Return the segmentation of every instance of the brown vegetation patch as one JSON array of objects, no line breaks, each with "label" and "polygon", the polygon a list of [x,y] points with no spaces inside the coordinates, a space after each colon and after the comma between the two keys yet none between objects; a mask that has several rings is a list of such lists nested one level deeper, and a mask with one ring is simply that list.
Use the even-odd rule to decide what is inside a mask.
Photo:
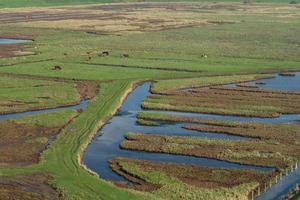
[{"label": "brown vegetation patch", "polygon": [[98,83],[90,81],[82,81],[77,83],[76,82],[76,87],[78,92],[84,100],[85,99],[92,99],[96,96],[98,89]]},{"label": "brown vegetation patch", "polygon": [[[123,4],[101,5],[84,6],[41,8],[13,9],[9,11],[4,10],[0,10],[0,24],[12,24],[14,23],[23,27],[56,28],[79,30],[83,30],[98,34],[105,34],[115,32],[133,32],[156,31],[176,28],[197,27],[209,25],[219,25],[236,23],[236,21],[229,21],[225,20],[219,21],[211,20],[209,21],[201,14],[207,12],[208,7],[204,6],[204,4],[186,3],[134,3],[132,4]],[[202,13],[196,10],[202,10]],[[222,5],[221,8],[225,9]]]},{"label": "brown vegetation patch", "polygon": [[129,11],[140,9],[141,9],[161,8],[173,10],[184,9],[192,6],[194,4],[186,4],[182,3],[178,4],[174,3],[144,3],[144,2],[142,3],[123,4],[99,5],[100,6],[92,6],[88,7],[88,9],[97,10],[116,11],[120,11],[124,10]]},{"label": "brown vegetation patch", "polygon": [[60,128],[48,128],[40,126],[18,123],[6,121],[1,121],[0,124],[0,166],[23,165],[27,165],[38,162],[40,153],[45,149],[48,143],[49,139],[54,138],[59,132]]},{"label": "brown vegetation patch", "polygon": [[61,194],[59,194],[56,190],[49,186],[48,182],[48,178],[50,178],[43,174],[32,174],[28,175],[19,175],[15,177],[5,177],[1,176],[0,179],[0,199],[3,200],[51,200],[60,199]]},{"label": "brown vegetation patch", "polygon": [[241,11],[256,12],[261,13],[262,11],[267,12],[275,11],[281,10],[279,11],[296,10],[296,6],[292,6],[280,7],[264,5],[250,4],[232,3],[234,2],[227,3],[219,2],[209,3],[205,3],[187,2],[189,3],[181,2],[177,3],[171,2],[172,3],[164,2],[140,2],[138,3],[122,3],[110,4],[87,6],[87,9],[95,10],[112,11],[126,11],[143,10],[147,10],[157,8],[176,11],[186,10],[190,10],[196,12],[200,10],[204,13],[214,13],[218,11]]},{"label": "brown vegetation patch", "polygon": [[98,14],[92,14],[85,12],[78,12],[78,10],[77,9],[77,13],[73,11],[66,11],[63,9],[59,10],[53,9],[46,10],[48,9],[39,9],[42,11],[35,11],[35,10],[24,12],[23,10],[21,11],[11,12],[7,13],[7,12],[0,13],[0,23],[4,24],[5,23],[29,22],[38,21],[54,21],[59,20],[78,19],[89,19],[98,18],[109,17],[109,16]]},{"label": "brown vegetation patch", "polygon": [[22,53],[23,48],[21,44],[1,44],[0,47],[0,58],[4,58],[9,57],[21,55]]},{"label": "brown vegetation patch", "polygon": [[[39,8],[5,9],[0,9],[0,24],[12,24],[23,27],[46,28],[80,30],[84,30],[90,33],[104,34],[133,32],[156,31],[176,28],[195,27],[202,27],[208,25],[223,25],[236,23],[240,21],[225,20],[229,17],[243,13],[256,14],[273,14],[292,15],[298,9],[294,6],[280,6],[258,5],[234,3],[173,3],[142,2],[140,3],[127,3],[81,6],[74,6]],[[219,15],[221,20],[216,20],[214,16]]]}]

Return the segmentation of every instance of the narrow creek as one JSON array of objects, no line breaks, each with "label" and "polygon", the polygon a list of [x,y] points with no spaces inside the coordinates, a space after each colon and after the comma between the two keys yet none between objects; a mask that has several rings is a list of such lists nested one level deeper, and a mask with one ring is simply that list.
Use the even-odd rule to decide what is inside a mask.
[{"label": "narrow creek", "polygon": [[[211,159],[201,158],[160,153],[153,153],[120,149],[119,145],[125,138],[127,132],[134,132],[148,134],[190,136],[236,140],[246,140],[250,138],[234,136],[223,134],[218,134],[202,132],[197,132],[183,129],[182,126],[189,123],[168,123],[153,127],[140,125],[136,124],[136,116],[139,111],[146,111],[141,109],[141,103],[147,96],[151,95],[149,91],[151,83],[145,83],[137,88],[129,95],[117,114],[101,129],[98,132],[96,136],[87,148],[83,158],[85,165],[90,169],[98,174],[103,179],[111,181],[123,181],[128,182],[123,177],[113,172],[109,166],[108,161],[116,157],[127,157],[137,159],[148,160],[158,162],[180,163],[223,168],[252,169],[267,171],[273,169],[266,167],[260,167],[248,165],[244,165]],[[217,119],[232,120],[246,122],[282,123],[292,122],[300,119],[300,114],[290,115],[282,115],[277,118],[264,118],[244,117],[200,114],[192,113],[165,111],[158,111],[167,114],[172,114],[185,116]],[[300,73],[296,73],[295,77],[285,77],[276,75],[273,79],[264,79],[264,83],[262,88],[278,90],[300,91]],[[273,198],[269,198],[268,193],[265,193],[265,197],[260,196],[258,200],[280,199],[280,196],[295,185],[295,181],[291,181],[287,176],[284,183],[280,182],[285,187],[274,186],[276,192],[274,194],[274,189],[270,190]],[[283,87],[282,85],[283,82],[288,84]],[[277,79],[281,84],[276,84]]]},{"label": "narrow creek", "polygon": [[43,109],[32,111],[21,112],[17,113],[5,114],[0,115],[0,121],[5,120],[7,120],[19,118],[25,116],[40,114],[45,113],[49,113],[58,111],[63,110],[74,110],[85,109],[88,105],[88,100],[81,100],[79,104],[75,105],[68,106],[56,107],[58,108]]}]

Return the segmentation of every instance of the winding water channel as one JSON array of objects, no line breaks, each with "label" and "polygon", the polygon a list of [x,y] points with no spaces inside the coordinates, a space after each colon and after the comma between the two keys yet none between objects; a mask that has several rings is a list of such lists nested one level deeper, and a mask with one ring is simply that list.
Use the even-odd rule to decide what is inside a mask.
[{"label": "winding water channel", "polygon": [[[201,158],[189,156],[174,155],[161,153],[153,153],[120,149],[119,146],[128,132],[134,132],[148,134],[173,135],[182,136],[189,136],[213,138],[233,140],[249,140],[250,138],[243,137],[224,134],[218,134],[188,130],[182,128],[183,125],[187,125],[190,123],[164,123],[159,126],[149,127],[151,126],[143,126],[136,124],[136,116],[138,112],[142,111],[141,106],[142,101],[151,95],[149,91],[151,83],[147,82],[137,87],[127,98],[118,112],[106,125],[101,128],[86,150],[82,159],[87,167],[98,174],[103,179],[111,181],[123,181],[128,182],[123,177],[113,172],[109,166],[108,161],[116,157],[127,157],[137,159],[147,160],[159,162],[182,163],[212,167],[246,169],[252,169],[264,171],[268,171],[273,169],[266,167],[260,167],[248,165],[242,165],[234,163],[212,159]],[[246,122],[282,123],[293,122],[300,119],[300,114],[288,115],[282,115],[277,118],[263,118],[243,117],[205,114],[189,113],[183,112],[159,111],[164,113],[183,116],[216,119],[232,120]],[[277,200],[297,183],[300,183],[300,171],[298,170],[282,179],[279,183],[275,185],[269,190],[258,198],[260,200]],[[300,91],[300,73],[296,73],[295,77],[286,77],[277,75],[273,78],[263,80],[264,84],[258,84],[259,87],[267,89],[294,91]],[[4,115],[0,115],[0,120],[7,120],[29,115],[52,112],[67,109],[83,109],[87,107],[89,101],[82,100],[79,105],[33,111]]]}]

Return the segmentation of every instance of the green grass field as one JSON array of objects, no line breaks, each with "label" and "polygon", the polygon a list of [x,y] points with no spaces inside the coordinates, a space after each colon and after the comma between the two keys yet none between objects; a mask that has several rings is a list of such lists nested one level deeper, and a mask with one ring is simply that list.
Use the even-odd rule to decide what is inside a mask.
[{"label": "green grass field", "polygon": [[[134,2],[138,2],[140,1],[132,0],[31,0],[27,1],[19,0],[2,0],[0,3],[0,7],[4,8],[23,7],[44,6],[50,6],[71,5],[91,4],[100,3],[111,3],[128,2],[126,3]],[[292,1],[286,0],[257,0],[252,2],[262,3],[260,2],[269,3],[289,3]],[[207,0],[199,0],[195,2],[215,2],[217,1]],[[234,0],[224,0],[221,2],[240,2],[242,1]],[[167,2],[180,2],[182,1],[175,0],[171,0]],[[148,1],[151,2],[163,2],[159,0],[151,0],[153,1]]]},{"label": "green grass field", "polygon": [[54,108],[60,106],[64,106],[78,104],[81,98],[76,89],[74,84],[68,83],[50,81],[40,80],[36,80],[24,79],[1,76],[0,79],[0,102],[1,106],[0,109],[0,113],[11,113],[48,108]]},{"label": "green grass field", "polygon": [[[123,70],[128,73],[121,73],[123,78],[154,77],[158,74],[170,73],[170,71],[162,70],[144,70],[140,68],[168,69],[174,72],[174,77],[179,75],[176,71],[185,71],[200,72],[199,76],[204,75],[211,75],[264,72],[292,69],[299,69],[299,29],[299,11],[292,5],[282,7],[277,4],[258,6],[252,6],[234,3],[232,9],[228,3],[223,7],[216,9],[216,13],[210,13],[215,9],[200,8],[202,9],[182,8],[182,16],[186,15],[200,21],[237,21],[233,24],[217,24],[188,28],[164,28],[167,30],[144,32],[138,32],[134,31],[120,32],[118,28],[122,23],[112,26],[108,26],[108,33],[91,29],[77,29],[71,26],[82,21],[76,19],[69,26],[68,20],[62,20],[62,25],[51,28],[52,21],[42,21],[46,26],[34,21],[33,22],[11,23],[1,25],[0,34],[16,33],[21,32],[25,35],[33,35],[35,40],[32,44],[26,44],[28,50],[36,52],[37,55],[0,60],[1,72],[25,74],[96,80],[119,79],[117,74]],[[172,12],[163,10],[157,10],[158,17],[153,20],[165,17],[170,20],[174,17]],[[150,16],[141,9],[134,12],[142,18]],[[63,70],[59,72],[50,69],[56,64],[63,65]],[[102,57],[97,55],[106,49],[110,52],[110,56]],[[34,61],[42,61],[34,64],[19,64]],[[128,53],[129,58],[122,58],[123,53]],[[106,24],[105,20],[99,20],[99,24]],[[129,13],[122,10],[124,17]],[[17,64],[6,68],[5,65]],[[174,23],[178,23],[179,19],[175,19]],[[207,58],[202,58],[202,55],[207,55]],[[44,62],[50,58],[54,60]],[[143,23],[138,20],[134,23]],[[183,76],[188,76],[183,73],[179,73]],[[89,26],[94,26],[94,22]],[[91,32],[96,34],[86,33]]]},{"label": "green grass field", "polygon": [[[55,141],[42,153],[40,162],[29,166],[0,167],[0,176],[30,175],[36,173],[50,174],[49,183],[63,194],[65,199],[79,200],[112,199],[153,199],[172,197],[174,191],[178,192],[176,198],[188,191],[206,193],[213,196],[223,194],[223,189],[214,194],[207,190],[199,191],[161,173],[155,174],[143,172],[139,169],[128,165],[127,169],[134,168],[136,174],[148,178],[150,182],[155,183],[159,181],[157,177],[161,175],[166,186],[175,180],[166,190],[160,190],[155,194],[120,188],[98,177],[83,166],[81,160],[83,152],[98,130],[117,110],[125,98],[138,82],[153,80],[152,93],[169,93],[177,89],[214,85],[251,80],[271,76],[267,73],[300,69],[300,40],[299,36],[300,14],[299,8],[288,0],[264,0],[257,4],[244,4],[240,1],[225,0],[216,4],[211,1],[162,5],[155,4],[150,8],[144,8],[128,4],[109,10],[86,6],[66,7],[44,7],[49,6],[74,5],[96,3],[111,3],[115,1],[90,0],[84,1],[32,0],[28,1],[16,0],[0,0],[0,11],[0,37],[23,37],[34,39],[20,48],[19,51],[34,52],[31,56],[1,57],[1,45],[0,49],[0,113],[7,113],[49,108],[79,103],[81,97],[77,85],[88,80],[99,87],[95,98],[90,101],[88,108],[80,112],[69,111],[13,120],[15,122],[48,127],[64,125],[65,121],[59,119],[77,116],[63,128]],[[140,122],[150,125],[157,125],[153,121],[170,118],[165,116],[149,115],[142,112]],[[229,190],[228,198],[252,188],[256,183],[251,183]],[[101,55],[103,51],[109,51],[108,57]],[[61,66],[61,70],[53,70],[56,65]],[[51,19],[53,13],[58,19]],[[271,153],[275,157],[280,157],[276,153]],[[228,142],[220,145],[233,145]],[[30,6],[42,6],[34,9]],[[242,155],[236,153],[236,158]],[[184,119],[186,121],[196,119]],[[214,122],[205,121],[209,124]]]}]

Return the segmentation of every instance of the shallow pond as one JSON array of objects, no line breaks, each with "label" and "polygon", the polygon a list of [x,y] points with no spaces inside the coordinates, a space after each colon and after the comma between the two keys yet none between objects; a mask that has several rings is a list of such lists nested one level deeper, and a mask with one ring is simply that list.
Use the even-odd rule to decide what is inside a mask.
[{"label": "shallow pond", "polygon": [[24,43],[31,42],[31,40],[17,39],[2,38],[0,38],[0,45],[3,44],[19,44]]}]

